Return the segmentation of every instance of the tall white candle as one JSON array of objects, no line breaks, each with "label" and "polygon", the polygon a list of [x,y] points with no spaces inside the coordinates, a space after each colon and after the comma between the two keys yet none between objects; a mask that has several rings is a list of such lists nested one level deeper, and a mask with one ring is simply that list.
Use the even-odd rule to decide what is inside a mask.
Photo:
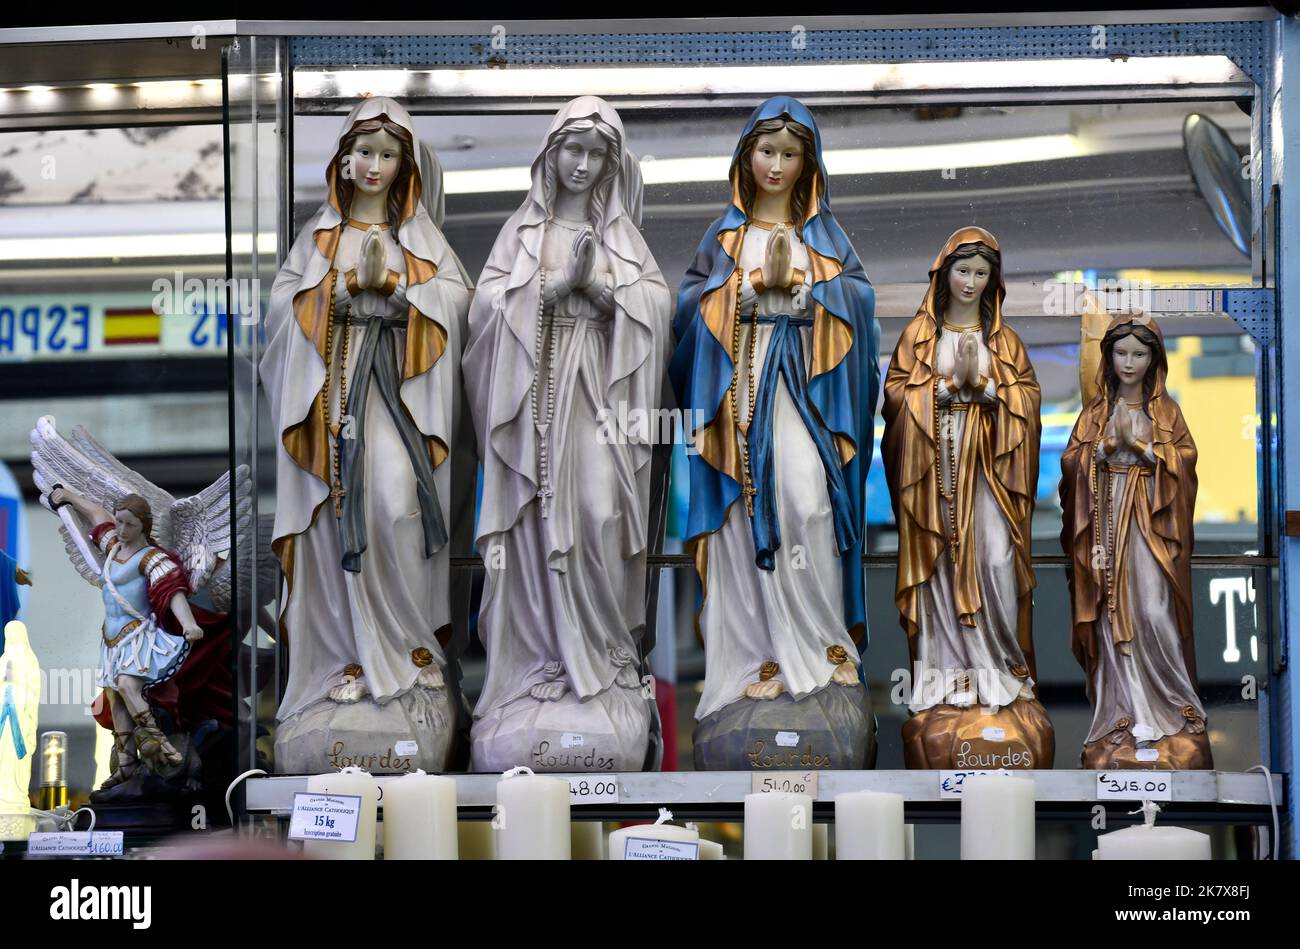
[{"label": "tall white candle", "polygon": [[1156,826],[1145,824],[1140,826],[1125,828],[1098,836],[1097,860],[1211,860],[1211,840],[1208,835],[1186,828],[1174,826]]},{"label": "tall white candle", "polygon": [[456,783],[452,778],[426,774],[422,770],[386,781],[383,794],[384,856],[386,860],[404,860],[419,859],[458,860],[457,804]]},{"label": "tall white candle", "polygon": [[744,859],[749,860],[811,860],[813,852],[813,802],[811,796],[804,794],[772,792],[747,794],[744,803]]},{"label": "tall white candle", "polygon": [[522,859],[531,860],[571,860],[570,791],[568,782],[560,778],[534,775],[529,768],[507,771],[497,785],[497,802],[493,823],[496,828],[496,858],[500,860]]},{"label": "tall white candle", "polygon": [[495,833],[489,820],[463,820],[458,822],[458,854],[460,860],[495,860]]},{"label": "tall white candle", "polygon": [[668,841],[690,843],[699,843],[698,827],[690,826],[680,826],[668,823],[672,816],[671,812],[661,808],[659,820],[653,824],[642,824],[617,829],[609,834],[609,860],[626,860],[627,842],[631,839]]},{"label": "tall white candle", "polygon": [[907,824],[905,828],[906,835],[905,840],[905,860],[915,860],[915,825]]},{"label": "tall white candle", "polygon": [[906,858],[906,833],[904,821],[904,797],[900,794],[863,790],[837,794],[835,800],[836,860],[902,860]]},{"label": "tall white candle", "polygon": [[1031,778],[1013,776],[1007,773],[968,776],[962,785],[961,798],[961,859],[1030,860],[1035,859],[1035,798],[1034,783]]},{"label": "tall white candle", "polygon": [[317,859],[350,860],[374,860],[376,855],[377,812],[380,793],[378,785],[370,774],[359,768],[349,767],[339,772],[309,776],[307,789],[309,793],[348,796],[359,796],[361,800],[358,817],[355,842],[312,840],[304,840],[303,851],[305,856]]}]

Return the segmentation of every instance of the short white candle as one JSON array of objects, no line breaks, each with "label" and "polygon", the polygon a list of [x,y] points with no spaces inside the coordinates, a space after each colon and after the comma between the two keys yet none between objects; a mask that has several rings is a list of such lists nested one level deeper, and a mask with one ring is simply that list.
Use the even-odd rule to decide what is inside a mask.
[{"label": "short white candle", "polygon": [[495,833],[489,820],[463,820],[458,822],[458,852],[460,860],[495,860]]},{"label": "short white candle", "polygon": [[305,840],[303,846],[303,855],[317,859],[348,860],[374,860],[376,855],[377,814],[380,791],[373,777],[362,769],[349,767],[339,772],[309,776],[307,786],[308,793],[347,796],[359,796],[361,800],[358,816],[355,842],[315,840]]},{"label": "short white candle", "polygon": [[625,860],[628,839],[656,840],[695,843],[699,841],[698,827],[690,826],[679,826],[666,822],[672,817],[671,812],[661,808],[659,822],[652,824],[642,824],[617,829],[609,834],[609,860]]},{"label": "short white candle", "polygon": [[498,783],[496,793],[497,803],[493,822],[496,829],[496,858],[500,860],[524,859],[531,860],[571,860],[570,803],[570,789],[566,779],[531,774],[530,769],[522,769],[525,773],[517,771],[507,772]]},{"label": "short white candle", "polygon": [[811,860],[813,852],[813,801],[810,795],[782,792],[747,794],[744,801],[744,860]]},{"label": "short white candle", "polygon": [[1030,860],[1035,859],[1035,793],[1033,779],[1003,773],[967,777],[962,785],[961,798],[961,859]]},{"label": "short white candle", "polygon": [[906,860],[906,834],[904,822],[904,797],[900,794],[862,790],[838,794],[835,798],[836,860]]},{"label": "short white candle", "polygon": [[915,825],[907,824],[905,827],[906,836],[905,837],[905,860],[915,860]]},{"label": "short white candle", "polygon": [[1146,824],[1138,826],[1125,828],[1098,836],[1097,860],[1211,860],[1211,840],[1208,835],[1186,828],[1174,826],[1154,826]]},{"label": "short white candle", "polygon": [[585,821],[580,820],[571,822],[571,860],[600,860],[604,858],[604,850],[605,844],[602,821]]},{"label": "short white candle", "polygon": [[457,801],[456,781],[450,778],[417,771],[386,781],[383,791],[384,856],[386,860],[408,860],[417,859],[458,860]]}]

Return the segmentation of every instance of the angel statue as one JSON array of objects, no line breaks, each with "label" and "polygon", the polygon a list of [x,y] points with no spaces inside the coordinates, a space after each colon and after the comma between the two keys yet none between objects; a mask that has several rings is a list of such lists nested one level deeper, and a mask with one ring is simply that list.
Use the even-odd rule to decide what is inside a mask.
[{"label": "angel statue", "polygon": [[[97,686],[105,690],[106,705],[98,701],[96,719],[114,732],[115,769],[91,800],[99,804],[178,789],[194,790],[199,760],[176,746],[191,746],[188,731],[203,722],[231,725],[230,639],[225,611],[229,606],[231,527],[229,473],[196,495],[179,500],[127,468],[78,426],[66,441],[48,416],[40,418],[31,436],[34,477],[43,505],[60,515],[66,551],[80,575],[102,590],[104,610]],[[214,612],[189,602],[201,590],[222,612]]]}]

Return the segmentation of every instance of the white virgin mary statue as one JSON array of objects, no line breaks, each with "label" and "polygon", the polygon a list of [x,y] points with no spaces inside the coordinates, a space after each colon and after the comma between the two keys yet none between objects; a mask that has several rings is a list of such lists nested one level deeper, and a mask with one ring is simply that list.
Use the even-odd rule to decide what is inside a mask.
[{"label": "white virgin mary statue", "polygon": [[639,231],[640,175],[617,112],[599,97],[580,97],[557,113],[532,166],[529,195],[499,233],[482,275],[471,311],[463,370],[483,468],[482,499],[475,540],[487,570],[477,629],[487,651],[487,676],[474,713],[471,756],[475,770],[501,770],[521,764],[537,770],[640,770],[652,751],[652,703],[642,682],[652,441],[669,351],[672,297]]},{"label": "white virgin mary statue", "polygon": [[[425,206],[441,182],[423,181],[420,146],[410,114],[391,98],[367,98],[344,121],[328,168],[326,201],[302,230],[275,282],[266,319],[267,348],[259,368],[278,436],[276,505],[273,544],[285,577],[279,622],[289,644],[289,681],[278,712],[277,769],[298,771],[355,764],[375,770],[442,769],[455,715],[444,677],[452,628],[449,591],[451,456],[460,389],[459,364],[470,291],[457,260]],[[396,743],[413,741],[421,750],[409,760],[393,753]]]}]

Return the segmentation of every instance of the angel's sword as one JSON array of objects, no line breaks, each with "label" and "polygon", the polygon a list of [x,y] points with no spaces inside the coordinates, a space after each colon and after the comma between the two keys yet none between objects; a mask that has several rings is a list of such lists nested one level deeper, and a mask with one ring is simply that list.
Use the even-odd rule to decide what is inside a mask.
[{"label": "angel's sword", "polygon": [[88,567],[93,569],[100,559],[92,551],[83,529],[75,520],[68,504],[61,505],[56,509],[50,504],[49,495],[51,487],[42,475],[34,471],[33,478],[35,484],[41,492],[39,502],[49,510],[54,511],[60,518],[77,547]]}]

